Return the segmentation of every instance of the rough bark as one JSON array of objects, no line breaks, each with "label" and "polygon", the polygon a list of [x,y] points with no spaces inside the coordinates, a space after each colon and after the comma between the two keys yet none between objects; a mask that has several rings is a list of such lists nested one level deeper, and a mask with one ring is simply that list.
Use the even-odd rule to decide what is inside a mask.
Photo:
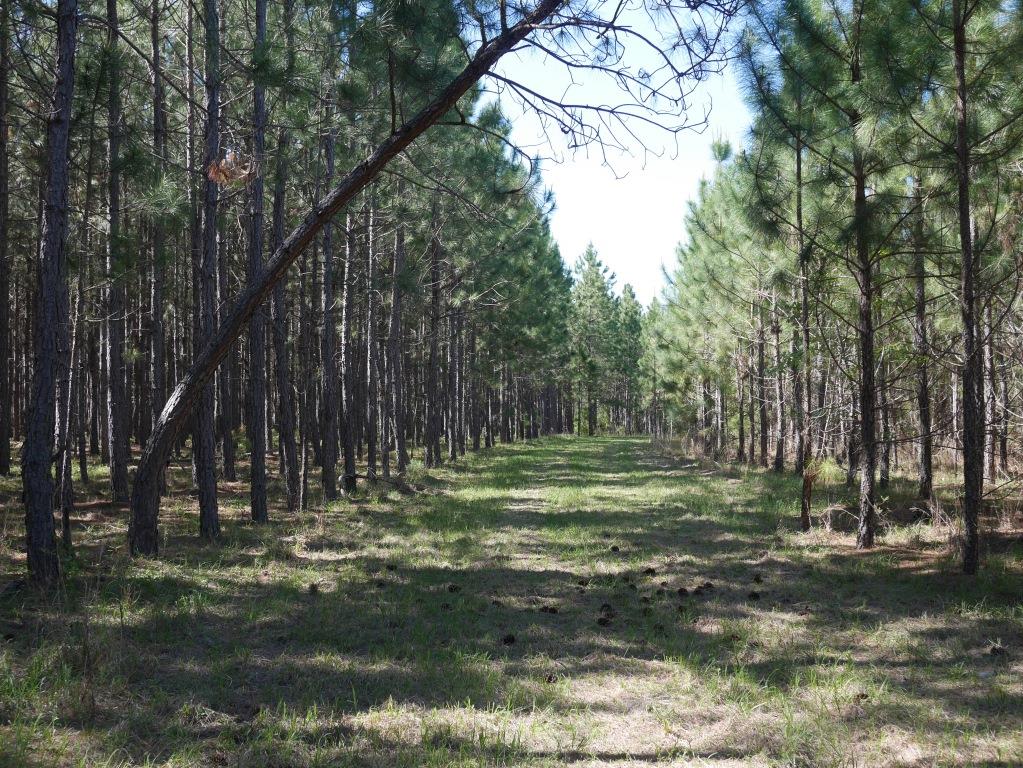
[{"label": "rough bark", "polygon": [[34,356],[31,403],[26,419],[26,435],[22,453],[22,477],[25,512],[27,564],[30,581],[39,585],[52,586],[60,577],[53,516],[53,479],[51,473],[56,398],[58,302],[66,281],[66,243],[68,208],[69,147],[78,7],[76,0],[58,0],[57,10],[55,83],[47,123],[47,167],[38,268],[38,287],[33,338]]},{"label": "rough bark", "polygon": [[[337,499],[336,480],[337,440],[337,407],[336,332],[333,224],[329,221],[323,226],[323,263],[321,305],[323,324],[321,335],[322,400],[321,409],[321,479],[325,502]],[[335,163],[335,137],[332,130],[328,130],[324,140],[323,152],[325,167],[325,179],[328,186],[332,183]]]},{"label": "rough bark", "polygon": [[[290,374],[290,366],[287,342],[287,303],[284,279],[273,285],[271,307],[272,333],[275,364],[275,379],[277,391],[277,410],[278,438],[283,460],[282,472],[285,482],[287,510],[292,511],[299,509],[300,484],[298,450],[295,440],[295,406]],[[290,137],[286,127],[281,127],[277,139],[275,176],[272,219],[272,244],[275,252],[279,251],[284,243],[286,183],[288,168],[288,148]],[[294,68],[294,50],[292,26],[293,2],[289,0],[285,5],[285,18],[288,67],[289,72]],[[285,87],[282,100],[286,106],[288,91]]]},{"label": "rough bark", "polygon": [[960,307],[963,362],[962,373],[962,434],[964,487],[962,504],[964,528],[963,545],[963,571],[969,575],[976,574],[979,567],[979,516],[983,501],[984,415],[982,348],[978,327],[978,306],[976,291],[977,256],[974,245],[970,196],[971,157],[968,130],[968,94],[965,68],[966,52],[966,16],[960,0],[953,0],[952,11],[953,35],[953,55],[956,85],[955,93],[957,213],[961,255],[960,274]]},{"label": "rough bark", "polygon": [[107,284],[107,374],[108,428],[110,443],[110,475],[114,502],[127,502],[129,495],[128,474],[129,440],[127,419],[130,413],[125,390],[127,372],[124,358],[125,336],[125,277],[126,265],[121,240],[121,209],[120,192],[121,94],[119,52],[119,24],[116,0],[107,0],[108,138],[108,182],[107,186],[108,224],[106,256]]},{"label": "rough bark", "polygon": [[[254,312],[249,324],[248,345],[249,358],[247,420],[246,431],[250,446],[250,517],[255,523],[268,521],[266,467],[266,430],[265,317],[261,306]],[[248,253],[246,279],[250,283],[258,278],[263,266],[264,183],[265,138],[267,118],[264,87],[258,76],[253,85],[253,110],[251,162],[256,171],[249,183]],[[260,55],[266,43],[267,0],[255,0],[255,37],[253,43],[254,53]]]},{"label": "rough bark", "polygon": [[441,423],[440,401],[438,389],[439,370],[440,298],[440,257],[441,245],[437,219],[438,215],[436,201],[432,211],[430,257],[430,295],[429,355],[426,382],[427,414],[426,443],[426,467],[434,467],[441,463],[440,439]]},{"label": "rough bark", "polygon": [[918,178],[914,184],[914,201],[917,209],[914,219],[913,265],[914,293],[914,319],[913,334],[914,352],[916,356],[916,388],[918,429],[917,446],[917,460],[919,496],[927,506],[929,511],[933,511],[933,444],[928,357],[929,353],[924,230],[924,213],[920,182]]},{"label": "rough bark", "polygon": [[[794,367],[796,371],[794,386],[795,414],[797,441],[795,463],[795,472],[801,475],[812,452],[813,437],[811,432],[812,396],[812,373],[810,363],[809,275],[811,250],[804,233],[803,212],[803,173],[802,169],[803,153],[802,135],[797,130],[795,146],[796,186],[796,227],[799,271],[799,345],[797,349],[797,361]],[[797,101],[798,108],[801,109],[801,101]]]},{"label": "rough bark", "polygon": [[[206,116],[204,132],[203,179],[200,274],[199,279],[199,339],[208,339],[213,336],[215,323],[217,273],[217,215],[219,191],[211,173],[214,163],[219,162],[220,146],[219,125],[220,121],[219,24],[217,0],[204,0],[205,66],[205,102]],[[199,533],[201,538],[210,540],[218,538],[220,533],[216,480],[216,468],[214,390],[212,379],[215,367],[203,383],[197,417],[198,446],[194,446],[197,455],[196,470],[199,495]],[[225,356],[231,349],[225,348]]]},{"label": "rough bark", "polygon": [[[877,444],[876,437],[876,402],[874,332],[874,289],[873,264],[869,248],[866,194],[866,175],[862,153],[858,146],[854,146],[854,204],[856,277],[859,289],[857,335],[860,367],[859,390],[860,416],[859,453],[861,477],[857,539],[857,548],[873,547],[876,531],[876,487]],[[852,121],[855,128],[857,118]]]},{"label": "rough bark", "polygon": [[766,342],[762,307],[755,308],[756,316],[756,359],[757,395],[760,427],[759,432],[759,462],[762,467],[767,467],[768,445],[769,430],[768,425],[766,357]]},{"label": "rough bark", "polygon": [[772,329],[775,375],[775,395],[774,399],[775,411],[775,453],[773,463],[773,471],[779,473],[784,470],[786,429],[784,393],[784,368],[782,359],[781,330],[781,319],[778,312],[776,294],[772,292]]},{"label": "rough bark", "polygon": [[[152,264],[150,338],[151,392],[152,407],[151,414],[154,426],[166,399],[166,333],[164,323],[164,288],[166,255],[165,248],[166,234],[161,215],[158,211],[153,218],[151,236],[151,256]],[[162,67],[162,42],[160,27],[161,0],[153,0],[151,7],[151,67],[153,91],[153,146],[160,176],[167,172],[167,120]],[[165,486],[165,481],[161,479],[161,486]]]},{"label": "rough bark", "polygon": [[388,345],[388,356],[392,418],[398,475],[404,475],[408,465],[408,455],[406,443],[405,406],[402,358],[402,291],[401,284],[405,267],[406,253],[404,225],[398,222],[395,237],[392,276],[392,285]]},{"label": "rough bark", "polygon": [[367,453],[367,476],[372,479],[376,476],[377,468],[378,405],[378,366],[377,362],[378,348],[376,336],[377,272],[375,229],[375,196],[371,191],[366,213],[366,295],[365,340],[366,383],[365,414]]},{"label": "rough bark", "polygon": [[11,453],[12,421],[15,405],[12,401],[8,361],[11,357],[10,342],[10,267],[8,259],[9,219],[9,160],[8,137],[8,78],[11,70],[9,52],[9,3],[4,3],[0,10],[0,475],[9,475],[11,471]]},{"label": "rough bark", "polygon": [[343,389],[341,418],[339,427],[343,461],[342,490],[347,494],[355,493],[357,486],[355,448],[355,370],[354,349],[351,341],[352,327],[355,309],[355,271],[358,250],[354,227],[354,218],[350,213],[346,221],[346,256],[342,305],[341,336],[342,357],[341,364],[341,374]]}]

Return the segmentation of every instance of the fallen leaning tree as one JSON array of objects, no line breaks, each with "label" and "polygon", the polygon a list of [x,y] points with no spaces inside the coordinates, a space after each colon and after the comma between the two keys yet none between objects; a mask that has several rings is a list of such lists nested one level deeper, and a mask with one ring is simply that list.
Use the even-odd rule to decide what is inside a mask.
[{"label": "fallen leaning tree", "polygon": [[244,289],[207,344],[172,392],[142,452],[131,495],[128,538],[131,554],[154,555],[158,553],[158,517],[160,497],[160,473],[168,460],[176,438],[186,423],[203,386],[212,376],[253,315],[287,273],[290,267],[326,224],[379,174],[389,162],[452,109],[460,98],[505,55],[564,4],[564,0],[542,0],[516,23],[482,45],[463,69],[436,98],[392,133],[364,160],[343,177],[333,190],[317,203],[268,261],[261,273]]}]

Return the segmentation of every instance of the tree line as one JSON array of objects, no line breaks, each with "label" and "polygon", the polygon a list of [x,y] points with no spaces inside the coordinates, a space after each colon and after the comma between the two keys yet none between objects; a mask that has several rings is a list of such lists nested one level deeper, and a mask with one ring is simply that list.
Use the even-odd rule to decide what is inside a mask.
[{"label": "tree line", "polygon": [[[509,120],[479,78],[530,35],[549,37],[544,53],[564,66],[591,67],[647,94],[680,87],[715,60],[715,40],[702,32],[690,45],[677,35],[691,9],[674,9],[673,43],[661,52],[667,63],[688,49],[688,58],[659,81],[627,75],[624,43],[607,34],[630,35],[613,3],[402,3],[124,0],[39,2],[4,3],[0,16],[0,299],[0,473],[11,473],[20,446],[29,576],[44,585],[60,578],[59,546],[71,554],[76,483],[104,485],[112,502],[129,505],[128,545],[133,554],[157,554],[159,498],[168,490],[167,469],[187,462],[198,497],[198,535],[219,538],[218,481],[247,480],[252,522],[265,522],[275,492],[290,512],[356,492],[360,480],[401,482],[413,459],[429,467],[496,443],[585,428],[644,431],[664,422],[656,402],[643,401],[635,366],[642,312],[630,288],[619,301],[592,252],[573,281],[549,232],[550,195],[543,190],[538,161],[513,145]],[[590,126],[611,116],[623,127],[633,115],[563,104],[502,75],[498,80],[580,144],[613,140]],[[652,108],[644,119],[662,119],[671,112]],[[97,456],[109,474],[95,478]],[[715,8],[723,25],[731,9]]]},{"label": "tree line", "polygon": [[[857,546],[872,547],[879,527],[878,509],[898,463],[917,477],[918,506],[927,514],[938,514],[937,470],[953,471],[965,573],[976,573],[980,557],[980,525],[985,505],[1013,486],[1019,397],[1020,172],[1023,105],[1019,91],[1023,22],[1017,7],[985,0],[855,0],[847,4],[784,0],[748,6],[739,62],[754,122],[749,138],[737,153],[723,141],[714,145],[718,168],[687,213],[688,241],[678,250],[678,265],[657,325],[655,366],[673,381],[673,403],[696,441],[711,454],[812,475],[823,457],[835,457],[846,466],[850,486],[859,478]],[[808,504],[804,504],[802,526],[810,526]]]}]

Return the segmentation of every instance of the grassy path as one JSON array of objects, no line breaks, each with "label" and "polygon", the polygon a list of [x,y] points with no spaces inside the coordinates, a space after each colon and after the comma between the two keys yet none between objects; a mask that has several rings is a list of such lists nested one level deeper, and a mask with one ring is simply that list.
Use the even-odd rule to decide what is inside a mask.
[{"label": "grassy path", "polygon": [[[161,560],[129,565],[120,558],[123,520],[93,520],[80,531],[84,553],[68,599],[73,609],[42,608],[14,589],[0,595],[0,765],[333,766],[638,766],[647,765],[770,766],[1006,766],[1023,764],[1023,626],[1021,560],[1019,546],[992,555],[982,578],[965,582],[924,528],[894,534],[873,554],[856,553],[848,536],[794,533],[795,484],[790,478],[709,473],[658,456],[643,438],[559,439],[495,449],[423,480],[429,490],[413,497],[373,497],[258,528],[244,523],[244,488],[226,506],[226,540],[219,548],[200,547],[191,538],[192,502],[184,497],[168,507],[168,537]],[[20,566],[13,537],[0,550],[0,578],[14,578]]]}]

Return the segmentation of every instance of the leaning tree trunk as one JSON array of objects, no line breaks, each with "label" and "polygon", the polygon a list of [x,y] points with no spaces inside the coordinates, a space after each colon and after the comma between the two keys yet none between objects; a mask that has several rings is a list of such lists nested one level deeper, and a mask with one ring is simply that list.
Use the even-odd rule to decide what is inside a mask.
[{"label": "leaning tree trunk", "polygon": [[562,4],[563,0],[543,0],[517,23],[479,47],[466,67],[428,104],[388,137],[365,159],[348,172],[325,198],[318,202],[269,260],[258,280],[247,286],[194,361],[174,390],[143,452],[136,475],[131,504],[132,514],[129,536],[130,550],[136,554],[155,554],[158,550],[158,468],[166,462],[178,434],[208,381],[250,318],[327,221],[346,205],[380,173],[387,163],[442,117],[504,54],[511,50]]},{"label": "leaning tree trunk", "polygon": [[53,518],[53,479],[51,473],[53,438],[55,429],[58,313],[58,303],[66,281],[66,242],[68,207],[69,148],[78,6],[76,0],[58,0],[56,11],[57,27],[55,82],[47,126],[47,171],[38,267],[38,289],[33,337],[34,357],[31,403],[26,419],[26,436],[22,451],[22,478],[26,517],[26,544],[29,579],[36,584],[51,585],[59,579],[60,573]]}]

